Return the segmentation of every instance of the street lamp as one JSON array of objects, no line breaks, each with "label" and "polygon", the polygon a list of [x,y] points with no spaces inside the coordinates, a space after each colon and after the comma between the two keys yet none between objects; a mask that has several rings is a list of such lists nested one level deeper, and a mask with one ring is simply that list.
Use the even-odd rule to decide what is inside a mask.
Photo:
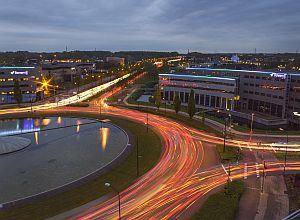
[{"label": "street lamp", "polygon": [[285,150],[284,165],[284,176],[285,174],[286,168],[287,154],[287,147],[289,139],[288,138],[288,132],[283,129],[284,128],[279,128],[280,131],[285,131],[286,135],[286,146]]},{"label": "street lamp", "polygon": [[107,187],[110,187],[111,188],[117,193],[118,197],[118,202],[119,216],[119,220],[121,219],[121,203],[120,192],[109,183],[107,181],[104,185]]},{"label": "street lamp", "polygon": [[146,123],[147,127],[147,133],[149,129],[149,120],[148,111],[147,113]]},{"label": "street lamp", "polygon": [[253,112],[251,115],[251,122],[250,135],[250,141],[252,141],[253,128],[254,114]]},{"label": "street lamp", "polygon": [[224,136],[223,151],[224,153],[226,150],[226,142],[227,128],[227,118],[225,118],[224,130],[224,134],[223,132]]}]

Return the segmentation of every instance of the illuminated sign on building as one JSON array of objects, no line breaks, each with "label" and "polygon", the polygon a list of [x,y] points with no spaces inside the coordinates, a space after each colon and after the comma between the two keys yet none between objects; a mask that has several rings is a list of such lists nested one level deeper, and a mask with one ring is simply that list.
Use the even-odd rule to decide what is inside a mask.
[{"label": "illuminated sign on building", "polygon": [[21,71],[23,72],[16,71],[12,71],[11,74],[14,75],[28,75],[28,71]]},{"label": "illuminated sign on building", "polygon": [[270,76],[275,78],[286,79],[287,74],[285,73],[271,73]]}]

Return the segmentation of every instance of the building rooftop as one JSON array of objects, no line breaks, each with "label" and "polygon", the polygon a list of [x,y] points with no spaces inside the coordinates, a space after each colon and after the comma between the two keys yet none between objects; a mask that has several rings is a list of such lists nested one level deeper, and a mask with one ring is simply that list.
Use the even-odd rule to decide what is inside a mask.
[{"label": "building rooftop", "polygon": [[0,66],[0,69],[34,69],[37,67],[32,67],[24,66],[26,67],[14,66]]},{"label": "building rooftop", "polygon": [[215,71],[219,71],[234,72],[238,72],[253,73],[266,74],[273,75],[271,74],[282,75],[296,75],[300,76],[300,73],[284,72],[280,72],[264,71],[247,70],[228,69],[224,69],[208,68],[186,68],[186,70],[202,70]]},{"label": "building rooftop", "polygon": [[167,73],[163,74],[159,74],[159,76],[167,76],[182,77],[186,77],[197,78],[201,79],[199,78],[206,79],[212,79],[225,80],[233,81],[237,80],[233,77],[227,78],[229,77],[218,77],[206,75],[206,76],[201,75],[197,75],[183,74],[170,73]]}]

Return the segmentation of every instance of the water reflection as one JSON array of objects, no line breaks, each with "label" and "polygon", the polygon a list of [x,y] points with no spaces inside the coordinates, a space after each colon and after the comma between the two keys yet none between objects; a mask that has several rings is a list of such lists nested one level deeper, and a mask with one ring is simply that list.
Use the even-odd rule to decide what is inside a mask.
[{"label": "water reflection", "polygon": [[77,120],[77,127],[76,132],[79,133],[80,131],[80,127],[81,121],[79,120]]},{"label": "water reflection", "polygon": [[59,124],[60,126],[61,122],[61,118],[60,115],[57,119],[57,124]]},{"label": "water reflection", "polygon": [[39,143],[39,139],[38,132],[35,132],[35,142],[37,146]]},{"label": "water reflection", "polygon": [[[35,119],[29,118],[25,119],[9,120],[4,120],[0,121],[0,136],[14,135],[24,133],[31,132],[40,131],[40,122]],[[13,121],[16,123],[11,123]]]},{"label": "water reflection", "polygon": [[108,128],[100,128],[99,131],[101,136],[102,142],[102,151],[104,152],[106,149],[108,138],[110,131],[110,129]]},{"label": "water reflection", "polygon": [[42,125],[45,126],[49,125],[51,123],[51,119],[49,118],[44,118],[46,119],[42,119]]}]

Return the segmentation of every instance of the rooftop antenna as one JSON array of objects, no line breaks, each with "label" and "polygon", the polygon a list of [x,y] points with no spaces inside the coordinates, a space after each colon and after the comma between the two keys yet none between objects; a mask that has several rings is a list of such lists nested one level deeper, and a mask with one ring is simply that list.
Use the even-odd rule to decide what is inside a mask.
[{"label": "rooftop antenna", "polygon": [[255,55],[257,52],[257,48],[255,48]]},{"label": "rooftop antenna", "polygon": [[188,50],[188,55],[190,52],[188,48]]},{"label": "rooftop antenna", "polygon": [[68,47],[66,45],[66,52],[68,52]]}]

